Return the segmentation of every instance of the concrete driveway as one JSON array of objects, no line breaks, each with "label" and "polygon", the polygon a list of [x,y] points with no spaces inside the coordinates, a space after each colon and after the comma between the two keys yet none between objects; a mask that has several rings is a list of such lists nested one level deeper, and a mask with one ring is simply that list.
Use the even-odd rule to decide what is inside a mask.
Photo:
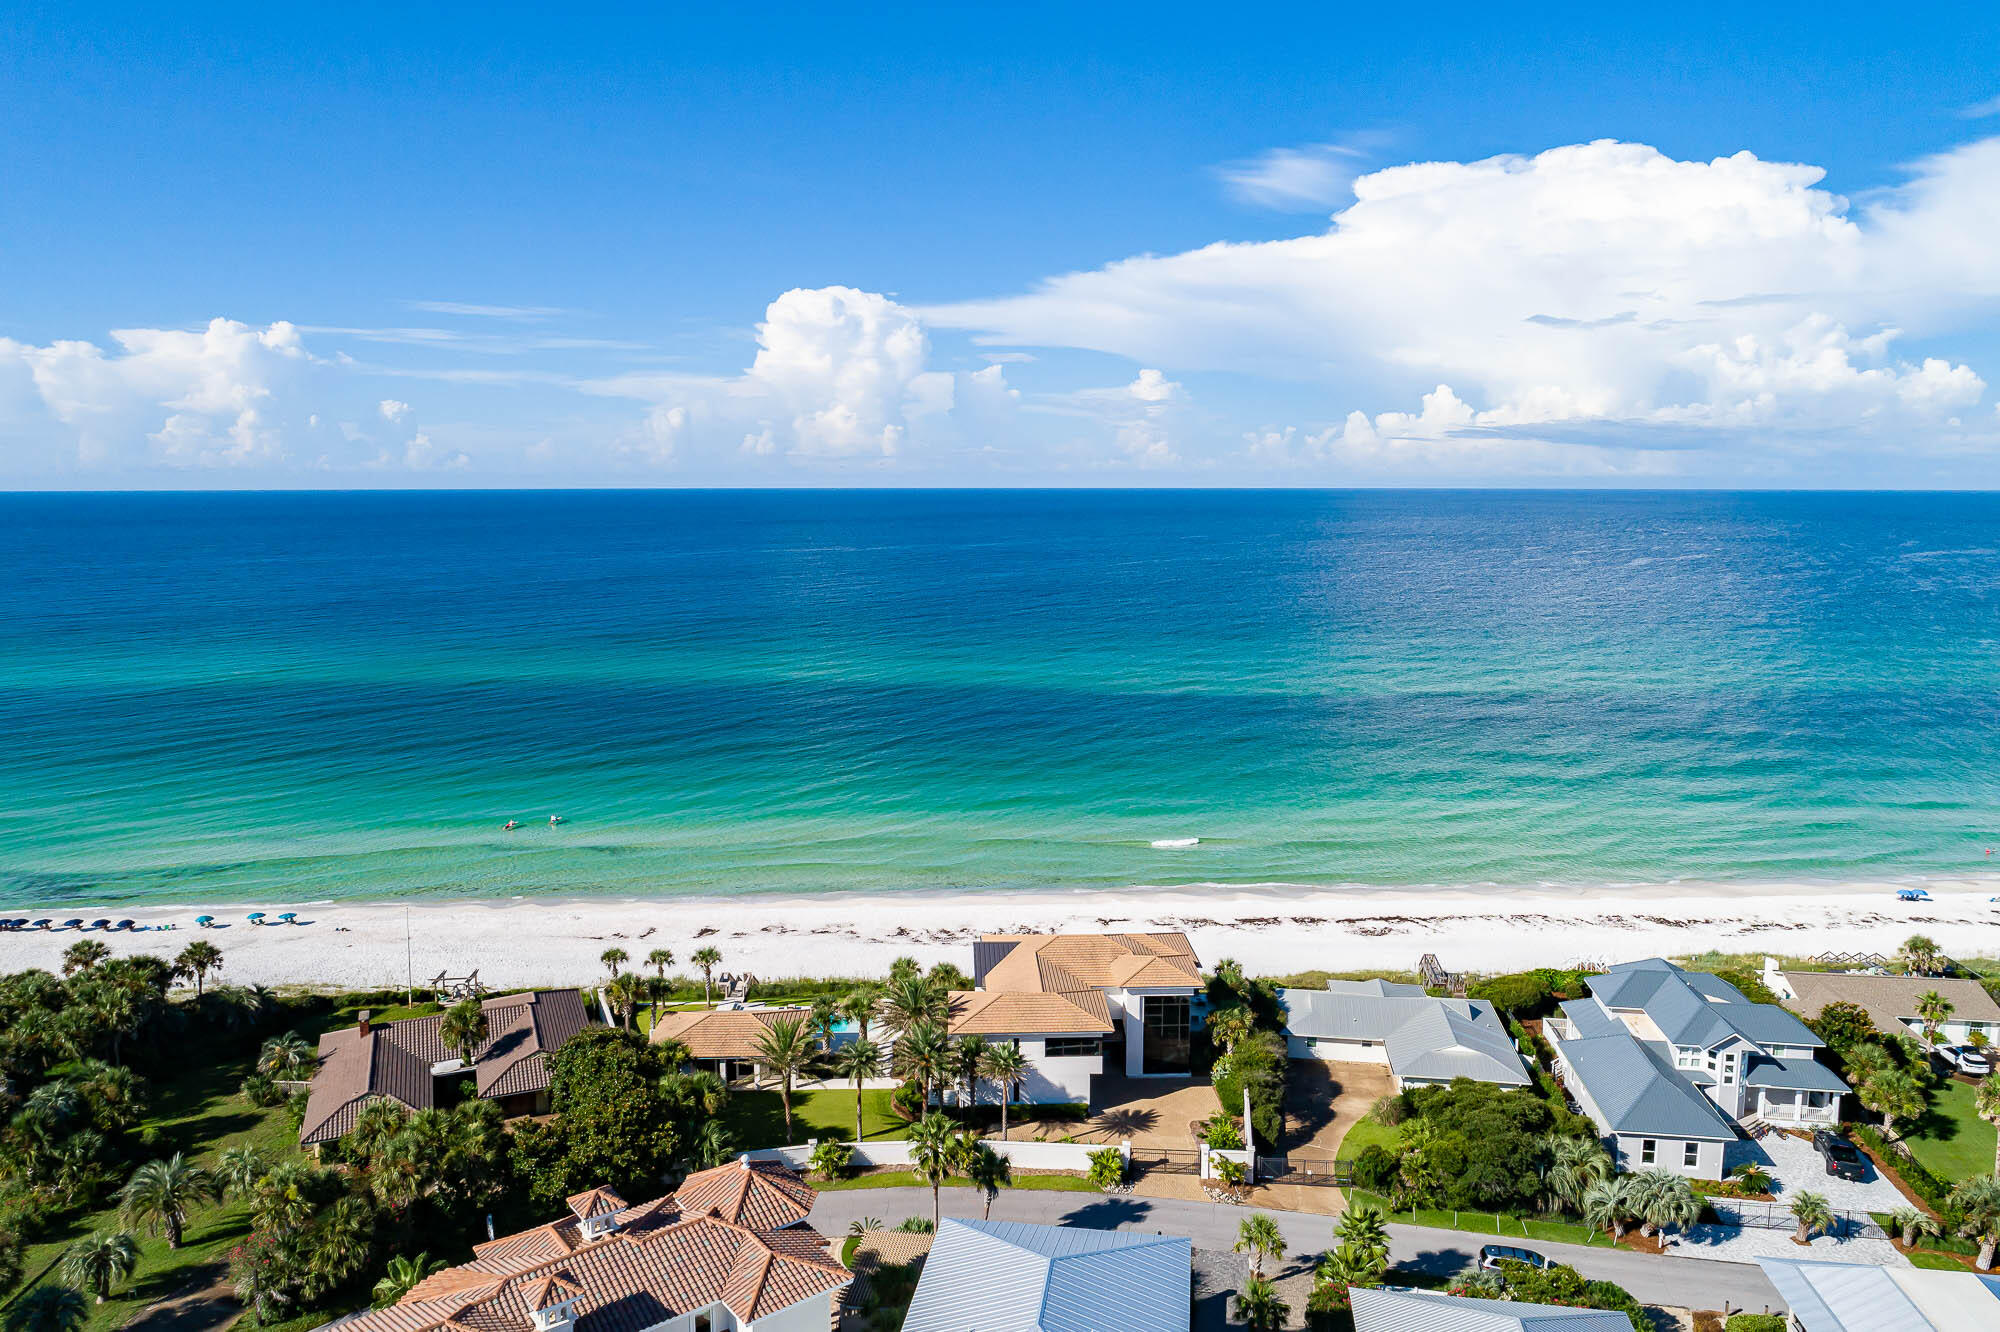
[{"label": "concrete driveway", "polygon": [[[1332,1246],[1330,1217],[1175,1199],[1046,1191],[1003,1190],[992,1206],[995,1219],[1191,1237],[1196,1249],[1227,1251],[1235,1244],[1241,1220],[1259,1210],[1272,1217],[1288,1244],[1288,1264],[1304,1261]],[[1774,1289],[1755,1265],[1643,1254],[1628,1250],[1536,1242],[1533,1248],[1591,1278],[1615,1281],[1644,1303],[1685,1307],[1691,1304],[1755,1311],[1785,1307]],[[906,1216],[931,1217],[931,1194],[925,1188],[843,1190],[819,1193],[810,1223],[825,1236],[844,1236],[850,1222],[868,1215],[893,1225]],[[1391,1260],[1400,1267],[1446,1276],[1463,1270],[1474,1262],[1479,1248],[1493,1237],[1447,1230],[1391,1224]],[[944,1189],[941,1194],[944,1215],[975,1218],[982,1214],[983,1196],[969,1189]]]},{"label": "concrete driveway", "polygon": [[1090,1118],[1086,1128],[1074,1134],[1082,1142],[1118,1142],[1130,1137],[1135,1151],[1151,1147],[1187,1151],[1198,1149],[1198,1141],[1190,1127],[1214,1114],[1220,1108],[1213,1087],[1207,1078],[1185,1080],[1136,1079],[1101,1075],[1091,1078]]},{"label": "concrete driveway", "polygon": [[1394,1092],[1392,1073],[1386,1065],[1295,1059],[1290,1064],[1286,1101],[1287,1137],[1283,1147],[1289,1157],[1330,1161],[1337,1158],[1340,1145],[1352,1125],[1365,1115],[1377,1100]]},{"label": "concrete driveway", "polygon": [[1725,1170],[1732,1171],[1744,1163],[1756,1162],[1773,1175],[1773,1195],[1786,1207],[1800,1193],[1811,1192],[1823,1195],[1834,1210],[1856,1212],[1890,1212],[1906,1204],[1901,1192],[1868,1161],[1866,1181],[1853,1182],[1827,1175],[1822,1158],[1809,1141],[1774,1132],[1758,1140],[1739,1140],[1725,1148]]}]

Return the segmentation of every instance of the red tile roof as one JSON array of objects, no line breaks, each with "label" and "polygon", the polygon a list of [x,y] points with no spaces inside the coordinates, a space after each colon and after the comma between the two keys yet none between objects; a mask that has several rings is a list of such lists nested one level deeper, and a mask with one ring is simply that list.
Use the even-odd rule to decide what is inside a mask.
[{"label": "red tile roof", "polygon": [[[826,1239],[798,1220],[779,1221],[775,1227],[731,1221],[710,1211],[684,1212],[677,1201],[683,1193],[699,1200],[734,1198],[738,1215],[794,1216],[801,1200],[809,1211],[813,1190],[789,1170],[760,1163],[747,1170],[733,1165],[693,1176],[675,1195],[616,1212],[613,1232],[597,1240],[583,1240],[573,1218],[477,1246],[474,1263],[430,1276],[390,1308],[364,1313],[343,1326],[343,1332],[533,1332],[532,1313],[574,1298],[578,1313],[578,1332],[641,1332],[661,1322],[720,1303],[745,1323],[846,1286],[851,1276],[828,1251]],[[610,1191],[592,1190],[577,1196],[593,1206]],[[733,1187],[718,1177],[730,1172],[740,1175]]]},{"label": "red tile roof", "polygon": [[812,1210],[815,1191],[793,1172],[774,1162],[753,1163],[741,1158],[738,1162],[690,1175],[675,1192],[674,1199],[685,1215],[710,1214],[727,1221],[761,1230],[775,1230],[804,1221]]}]

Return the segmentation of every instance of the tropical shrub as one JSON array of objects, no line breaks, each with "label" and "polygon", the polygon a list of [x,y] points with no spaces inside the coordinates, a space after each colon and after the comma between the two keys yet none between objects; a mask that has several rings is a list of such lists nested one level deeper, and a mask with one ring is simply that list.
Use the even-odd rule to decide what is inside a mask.
[{"label": "tropical shrub", "polygon": [[1090,1152],[1088,1176],[1090,1182],[1098,1188],[1107,1190],[1121,1185],[1125,1177],[1125,1160],[1120,1150],[1114,1146]]},{"label": "tropical shrub", "polygon": [[816,1144],[809,1161],[809,1172],[823,1180],[835,1180],[844,1178],[851,1172],[853,1152],[851,1145],[834,1139],[825,1139]]},{"label": "tropical shrub", "polygon": [[1235,1120],[1225,1113],[1217,1112],[1204,1122],[1201,1135],[1202,1140],[1210,1149],[1229,1150],[1241,1150],[1245,1145],[1242,1133]]},{"label": "tropical shrub", "polygon": [[1353,1162],[1352,1171],[1355,1184],[1360,1188],[1379,1193],[1389,1191],[1396,1181],[1398,1173],[1398,1159],[1396,1153],[1379,1144],[1373,1144],[1363,1150]]},{"label": "tropical shrub", "polygon": [[1273,1031],[1259,1030],[1241,1039],[1230,1052],[1215,1061],[1212,1078],[1217,1098],[1223,1106],[1240,1106],[1247,1090],[1250,1102],[1252,1128],[1259,1140],[1271,1145],[1283,1137],[1283,1106],[1289,1062],[1283,1037]]},{"label": "tropical shrub", "polygon": [[1724,1332],[1787,1332],[1787,1325],[1784,1316],[1765,1313],[1739,1313],[1730,1316],[1724,1324]]},{"label": "tropical shrub", "polygon": [[913,1122],[922,1118],[926,1109],[924,1094],[920,1085],[914,1079],[903,1082],[892,1094],[890,1100],[890,1111],[905,1122]]},{"label": "tropical shrub", "polygon": [[1626,1313],[1636,1332],[1647,1332],[1651,1325],[1641,1305],[1628,1291],[1612,1282],[1585,1279],[1573,1268],[1561,1265],[1547,1269],[1539,1269],[1520,1262],[1502,1261],[1499,1270],[1509,1300],[1530,1303],[1560,1305]]}]

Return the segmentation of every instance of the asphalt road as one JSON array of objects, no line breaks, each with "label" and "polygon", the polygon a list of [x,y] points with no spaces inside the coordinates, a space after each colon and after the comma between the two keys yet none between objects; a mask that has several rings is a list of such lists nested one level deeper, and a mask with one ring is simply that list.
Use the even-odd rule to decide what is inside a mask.
[{"label": "asphalt road", "polygon": [[[1757,1266],[1693,1258],[1653,1256],[1625,1250],[1537,1242],[1531,1247],[1591,1278],[1615,1281],[1644,1303],[1714,1309],[1725,1299],[1732,1310],[1782,1309],[1782,1301]],[[1002,1191],[991,1209],[995,1219],[1188,1236],[1198,1249],[1228,1250],[1234,1245],[1239,1224],[1253,1209],[1214,1203],[1120,1195],[1010,1189]],[[890,1188],[820,1192],[810,1220],[817,1230],[838,1239],[855,1219],[872,1216],[891,1226],[912,1215],[931,1216],[931,1196],[926,1189]],[[1399,1266],[1428,1273],[1450,1274],[1468,1267],[1490,1235],[1391,1224],[1392,1261]],[[1332,1247],[1332,1217],[1259,1208],[1276,1220],[1294,1261]],[[969,1189],[942,1190],[943,1215],[978,1218],[982,1213],[982,1197]]]}]

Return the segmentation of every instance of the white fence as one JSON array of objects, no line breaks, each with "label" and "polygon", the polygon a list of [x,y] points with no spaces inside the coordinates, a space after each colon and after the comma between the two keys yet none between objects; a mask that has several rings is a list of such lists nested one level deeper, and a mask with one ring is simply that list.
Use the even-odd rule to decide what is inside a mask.
[{"label": "white fence", "polygon": [[1214,1163],[1219,1160],[1229,1160],[1245,1167],[1246,1176],[1251,1164],[1251,1151],[1247,1149],[1214,1149],[1203,1143],[1200,1147],[1200,1155],[1198,1177],[1202,1179],[1218,1178],[1221,1173],[1214,1168]]},{"label": "white fence", "polygon": [[[1016,1141],[985,1138],[980,1141],[1015,1166],[1033,1170],[1064,1170],[1082,1173],[1089,1171],[1091,1154],[1109,1145],[1031,1141]],[[905,1166],[911,1165],[910,1144],[905,1140],[881,1140],[851,1144],[853,1165],[858,1168]],[[819,1140],[813,1139],[802,1145],[746,1151],[739,1156],[752,1161],[776,1161],[804,1170]],[[1131,1150],[1129,1141],[1116,1144],[1129,1169]]]}]

